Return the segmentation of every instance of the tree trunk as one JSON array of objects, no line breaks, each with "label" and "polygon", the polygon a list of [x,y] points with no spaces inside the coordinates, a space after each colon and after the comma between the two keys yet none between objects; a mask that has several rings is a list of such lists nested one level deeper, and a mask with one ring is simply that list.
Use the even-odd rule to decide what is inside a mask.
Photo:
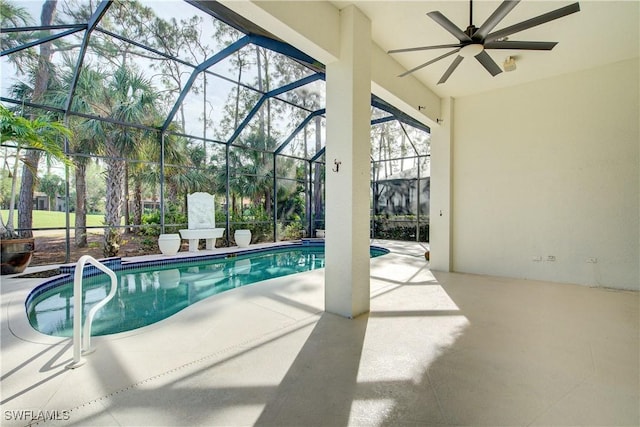
[{"label": "tree trunk", "polygon": [[81,159],[80,161],[76,162],[75,167],[76,203],[75,230],[75,245],[80,248],[87,247],[87,238],[86,217],[87,213],[86,204],[86,170],[87,164],[85,160]]},{"label": "tree trunk", "polygon": [[240,90],[240,86],[242,75],[242,64],[240,58],[239,60],[238,73],[238,77],[236,89],[235,111],[234,112],[234,130],[238,128],[239,122],[239,108]]},{"label": "tree trunk", "polygon": [[[266,120],[267,121],[266,125],[267,129],[266,131],[267,137],[267,141],[271,141],[271,98],[268,98],[266,102],[267,115]],[[264,61],[265,89],[266,93],[271,91],[270,85],[269,68],[269,58],[264,50],[265,54]],[[268,149],[265,143],[265,150],[269,150]]]},{"label": "tree trunk", "polygon": [[[386,145],[385,143],[386,153],[386,159],[389,160],[392,158],[391,155],[391,138],[385,133],[385,139]],[[389,163],[389,175],[393,175],[394,172],[393,167],[393,163],[391,162],[386,162],[384,163]]]},{"label": "tree trunk", "polygon": [[123,180],[124,188],[123,214],[125,221],[125,228],[124,230],[126,234],[130,234],[132,232],[131,227],[128,226],[131,224],[130,218],[129,199],[129,166],[125,162],[124,167],[124,171],[125,175]]},{"label": "tree trunk", "polygon": [[142,202],[142,181],[138,179],[135,181],[134,188],[133,220],[134,221],[134,225],[139,226],[134,229],[134,234],[140,234],[141,228],[140,228],[142,221],[142,213],[143,209]]},{"label": "tree trunk", "polygon": [[400,167],[400,171],[404,171],[404,160],[407,153],[406,152],[406,136],[403,132],[401,135],[401,142],[400,146],[401,152]]},{"label": "tree trunk", "polygon": [[388,168],[389,166],[388,157],[382,155],[387,152],[384,149],[385,145],[384,141],[385,141],[384,135],[385,137],[385,130],[384,125],[383,125],[380,136],[379,147],[379,159],[383,160],[383,157],[385,161],[383,162],[384,166],[384,176],[386,179],[389,175],[389,171]]},{"label": "tree trunk", "polygon": [[265,210],[267,215],[271,217],[272,211],[272,204],[273,206],[272,198],[272,191],[271,189],[267,189],[264,194],[265,200]]},{"label": "tree trunk", "polygon": [[37,150],[27,150],[25,157],[19,198],[18,203],[18,228],[23,230],[18,234],[22,237],[33,237],[33,233],[31,230],[33,227],[33,201],[36,178],[37,168],[40,158],[41,152]]},{"label": "tree trunk", "polygon": [[[51,42],[40,44],[40,53],[38,61],[38,68],[34,84],[33,99],[34,102],[38,102],[42,96],[47,90],[50,77],[51,57],[53,52]],[[41,26],[48,26],[52,24],[56,12],[57,0],[46,0],[42,6],[41,15]],[[50,31],[43,31],[41,37],[48,35]]]},{"label": "tree trunk", "polygon": [[108,144],[105,162],[107,166],[106,187],[106,205],[105,222],[106,226],[104,234],[103,256],[108,257],[118,256],[121,240],[120,228],[122,203],[123,199],[123,184],[125,172],[125,166],[123,161],[118,159],[120,155],[112,144]]},{"label": "tree trunk", "polygon": [[[32,217],[35,178],[37,175],[37,166],[40,159],[40,151],[30,150],[26,155],[26,163],[23,169],[22,182],[20,192],[18,214],[18,228],[27,229],[20,234],[24,237],[32,237],[33,222]],[[51,58],[52,54],[51,43],[44,43],[39,46],[40,51],[32,98],[32,102],[36,103],[40,102],[43,95],[47,90],[50,77]],[[51,25],[56,11],[57,0],[46,0],[42,6],[41,15],[41,25],[46,26]],[[47,36],[48,31],[43,31],[41,37]],[[32,169],[27,165],[32,165]]]},{"label": "tree trunk", "polygon": [[19,167],[19,162],[20,150],[16,148],[16,158],[13,167],[13,178],[11,181],[11,187],[10,200],[8,210],[9,208],[7,223],[2,225],[6,227],[3,233],[7,231],[11,234],[12,237],[15,237],[14,216],[15,208],[16,204],[17,180],[17,175]]},{"label": "tree trunk", "polygon": [[[260,52],[260,47],[256,45],[256,56],[257,80],[258,91],[260,92],[262,97],[263,87],[262,74]],[[263,139],[266,134],[265,129],[265,120],[264,109],[261,107],[258,113],[259,117],[259,127],[261,135]]]},{"label": "tree trunk", "polygon": [[178,190],[178,186],[173,182],[169,182],[166,186],[166,195],[165,199],[169,199],[167,200],[172,201],[178,200],[178,195],[179,191]]}]

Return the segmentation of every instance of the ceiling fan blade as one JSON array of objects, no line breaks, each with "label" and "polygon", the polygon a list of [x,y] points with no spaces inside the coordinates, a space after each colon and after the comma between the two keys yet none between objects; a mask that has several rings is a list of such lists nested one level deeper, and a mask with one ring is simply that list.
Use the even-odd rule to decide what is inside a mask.
[{"label": "ceiling fan blade", "polygon": [[462,61],[464,59],[462,56],[458,55],[451,64],[445,72],[440,79],[437,84],[441,84],[446,82],[449,77]]},{"label": "ceiling fan blade", "polygon": [[520,0],[505,0],[481,26],[477,31],[473,34],[472,39],[478,41],[483,40],[498,23],[502,21],[507,14],[518,4]]},{"label": "ceiling fan blade", "polygon": [[459,44],[451,44],[439,45],[419,47],[400,49],[388,50],[390,51],[386,52],[390,54],[393,53],[412,52],[415,51],[427,50],[445,48],[453,48],[462,47],[462,44],[458,43]]},{"label": "ceiling fan blade", "polygon": [[418,66],[399,75],[398,77],[403,77],[416,71],[427,66],[440,60],[456,53],[460,51],[460,48],[454,50],[444,54],[436,58],[429,61]]},{"label": "ceiling fan blade", "polygon": [[453,23],[441,13],[438,11],[433,11],[426,14],[439,24],[446,30],[456,37],[456,38],[462,42],[468,42],[472,41],[470,37],[460,29]]},{"label": "ceiling fan blade", "polygon": [[566,6],[544,14],[494,32],[486,36],[485,42],[496,40],[510,35],[548,22],[568,15],[580,11],[579,3],[573,3],[573,4]]},{"label": "ceiling fan blade", "polygon": [[502,72],[501,68],[497,65],[493,59],[488,55],[486,51],[482,51],[482,52],[475,56],[475,57],[492,76],[496,76],[498,74]]},{"label": "ceiling fan blade", "polygon": [[552,50],[558,42],[549,42],[527,41],[492,41],[484,44],[484,49],[504,49],[527,50]]}]

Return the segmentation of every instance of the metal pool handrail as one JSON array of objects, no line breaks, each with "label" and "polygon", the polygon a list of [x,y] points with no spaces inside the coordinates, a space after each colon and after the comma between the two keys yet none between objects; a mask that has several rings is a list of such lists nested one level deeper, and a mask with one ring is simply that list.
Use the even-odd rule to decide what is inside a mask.
[{"label": "metal pool handrail", "polygon": [[[82,365],[86,362],[82,357],[83,354],[88,354],[94,351],[91,347],[90,343],[91,337],[91,325],[96,312],[109,302],[115,294],[117,289],[117,278],[114,272],[96,259],[88,255],[83,255],[76,264],[74,275],[74,309],[73,332],[74,357],[72,362],[65,367],[73,369]],[[82,331],[82,290],[83,274],[84,266],[88,262],[109,276],[111,280],[111,288],[108,295],[89,310],[84,326],[84,331]]]}]

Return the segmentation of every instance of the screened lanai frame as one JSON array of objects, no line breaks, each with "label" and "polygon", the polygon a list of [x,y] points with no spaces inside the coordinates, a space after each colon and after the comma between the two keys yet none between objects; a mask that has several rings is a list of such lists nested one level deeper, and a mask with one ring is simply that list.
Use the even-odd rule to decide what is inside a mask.
[{"label": "screened lanai frame", "polygon": [[[324,85],[324,66],[305,54],[274,37],[215,2],[187,1],[200,11],[229,26],[231,32],[236,31],[239,37],[197,64],[147,45],[101,26],[101,20],[108,16],[112,2],[102,0],[84,23],[79,23],[3,28],[2,32],[7,34],[37,31],[58,31],[56,33],[5,49],[4,43],[1,57],[9,57],[32,48],[83,32],[71,78],[67,99],[63,106],[27,101],[2,95],[0,101],[18,107],[51,112],[69,122],[70,118],[80,118],[155,134],[160,149],[157,158],[136,159],[124,158],[127,164],[159,164],[159,184],[160,232],[173,231],[185,226],[185,223],[166,222],[167,202],[167,171],[176,167],[166,155],[168,141],[173,138],[186,138],[192,143],[201,143],[206,157],[211,152],[218,152],[225,164],[216,171],[225,176],[224,217],[226,236],[232,236],[233,228],[248,228],[263,225],[275,242],[284,236],[278,234],[294,222],[303,222],[301,238],[313,236],[315,229],[323,228],[324,196],[324,183],[318,177],[324,177],[324,129],[325,110],[323,105],[301,105],[288,95],[311,85]],[[134,50],[141,49],[146,56],[173,62],[184,69],[192,69],[188,79],[180,89],[163,121],[155,125],[127,122],[111,117],[101,117],[75,109],[75,93],[82,78],[85,64],[91,56],[91,42],[94,34],[115,39]],[[226,138],[220,137],[221,133],[208,134],[206,118],[200,134],[188,128],[183,120],[182,130],[174,125],[184,102],[199,99],[197,91],[191,92],[194,86],[205,92],[203,100],[205,118],[207,105],[206,91],[210,80],[223,82],[234,90],[249,92],[255,101],[241,121]],[[269,208],[273,214],[266,221],[254,218],[234,220],[230,212],[233,197],[230,191],[233,175],[230,164],[230,157],[248,150],[271,166],[272,173],[257,171],[252,177],[265,181],[271,180],[271,200]],[[214,68],[245,48],[257,47],[291,58],[292,63],[302,65],[306,71],[303,76],[274,88],[254,87],[245,80],[235,79]],[[292,127],[282,131],[274,145],[261,150],[243,145],[243,137],[262,115],[264,105],[279,104],[281,109],[295,108],[301,118]],[[408,137],[413,151],[406,159],[429,159],[428,144],[411,142],[406,125],[428,136],[429,128],[380,99],[372,95],[372,128],[384,126],[392,122],[401,124],[402,133]],[[304,196],[304,214],[302,218],[288,218],[284,211],[280,217],[278,209],[285,203],[277,198],[280,188],[296,186],[299,202]],[[307,144],[303,156],[290,149],[302,133],[305,139],[312,127],[322,146],[307,150]],[[66,236],[67,252],[70,244],[70,172],[67,168],[65,175]],[[418,209],[415,213],[415,240],[429,238],[420,234],[420,225],[429,214],[421,210],[418,198]],[[73,151],[66,140],[65,149],[67,154],[77,157],[87,156],[108,161],[108,156],[87,155]],[[417,183],[417,198],[421,195],[420,160],[418,164],[418,176],[406,178]],[[372,201],[372,231],[375,238],[377,206]],[[113,228],[141,227],[140,223],[113,226]],[[372,156],[372,170],[383,161]],[[291,176],[291,164],[298,164],[293,170],[300,172]],[[33,227],[22,231],[35,231]],[[188,171],[182,169],[184,178]],[[373,180],[372,193],[376,185]],[[247,172],[242,176],[252,176]]]}]

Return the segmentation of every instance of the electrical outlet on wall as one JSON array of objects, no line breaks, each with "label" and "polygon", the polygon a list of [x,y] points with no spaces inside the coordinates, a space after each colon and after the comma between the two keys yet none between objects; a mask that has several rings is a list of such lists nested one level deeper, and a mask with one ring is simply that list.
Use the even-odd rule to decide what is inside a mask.
[{"label": "electrical outlet on wall", "polygon": [[542,261],[542,257],[540,256],[534,256],[533,258],[532,256],[532,261],[535,262],[540,262]]},{"label": "electrical outlet on wall", "polygon": [[556,261],[556,257],[553,255],[548,255],[547,257],[547,261],[550,262],[554,262]]},{"label": "electrical outlet on wall", "polygon": [[597,258],[595,257],[590,257],[586,258],[586,263],[590,263],[594,264],[598,262]]}]

